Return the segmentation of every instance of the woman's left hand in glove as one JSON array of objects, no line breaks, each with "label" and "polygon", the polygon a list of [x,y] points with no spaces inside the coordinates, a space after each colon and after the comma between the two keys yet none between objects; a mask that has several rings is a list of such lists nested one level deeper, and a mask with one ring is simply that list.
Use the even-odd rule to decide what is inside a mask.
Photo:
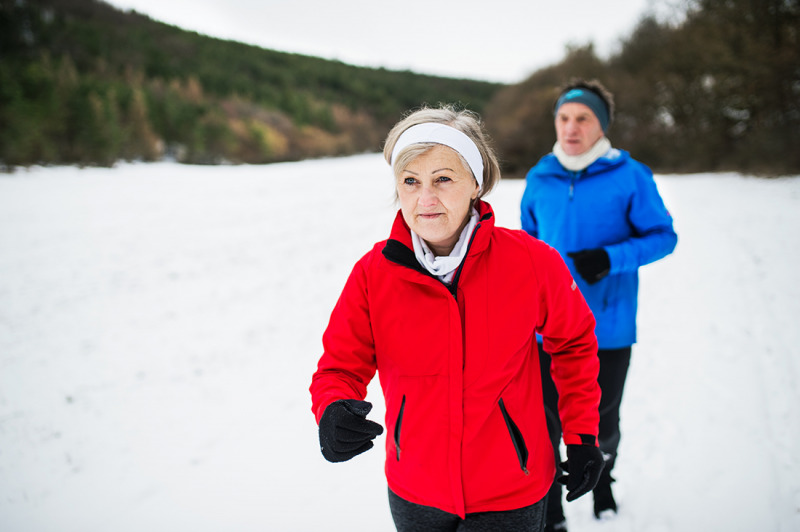
[{"label": "woman's left hand in glove", "polygon": [[591,445],[568,444],[567,449],[567,461],[562,463],[561,467],[567,474],[559,477],[557,481],[567,487],[566,501],[570,502],[589,492],[596,486],[604,466],[603,455],[599,448]]}]

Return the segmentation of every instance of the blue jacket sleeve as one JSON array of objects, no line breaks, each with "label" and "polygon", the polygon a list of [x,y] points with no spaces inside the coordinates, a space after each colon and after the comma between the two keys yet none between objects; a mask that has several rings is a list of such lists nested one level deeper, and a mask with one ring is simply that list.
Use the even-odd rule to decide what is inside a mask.
[{"label": "blue jacket sleeve", "polygon": [[643,166],[637,170],[635,177],[635,187],[629,207],[628,219],[634,233],[632,237],[626,240],[603,248],[608,252],[611,266],[610,274],[636,271],[639,267],[660,259],[671,253],[677,245],[677,235],[674,230],[672,218],[659,193],[651,172]]},{"label": "blue jacket sleeve", "polygon": [[535,216],[533,212],[533,198],[534,196],[532,180],[532,175],[533,169],[531,169],[526,178],[526,186],[522,198],[520,207],[521,219],[521,228],[526,232],[535,238],[538,238],[538,228]]}]

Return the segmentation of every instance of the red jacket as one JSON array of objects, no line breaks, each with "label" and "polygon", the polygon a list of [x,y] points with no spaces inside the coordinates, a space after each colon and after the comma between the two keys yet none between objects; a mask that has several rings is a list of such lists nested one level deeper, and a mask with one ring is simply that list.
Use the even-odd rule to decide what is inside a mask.
[{"label": "red jacket", "polygon": [[323,338],[324,350],[310,388],[317,423],[327,405],[339,399],[365,399],[367,386],[377,369],[386,404],[386,474],[390,490],[406,500],[456,514],[517,509],[540,501],[548,491],[555,474],[553,454],[547,431],[542,397],[536,333],[542,334],[546,351],[553,354],[552,376],[561,396],[559,406],[565,444],[580,443],[597,438],[600,391],[596,381],[599,367],[593,317],[557,251],[521,231],[495,227],[493,211],[487,203],[476,202],[481,221],[474,231],[469,250],[451,289],[422,269],[414,256],[410,232],[399,211],[389,240],[378,243],[356,264],[333,311]]}]

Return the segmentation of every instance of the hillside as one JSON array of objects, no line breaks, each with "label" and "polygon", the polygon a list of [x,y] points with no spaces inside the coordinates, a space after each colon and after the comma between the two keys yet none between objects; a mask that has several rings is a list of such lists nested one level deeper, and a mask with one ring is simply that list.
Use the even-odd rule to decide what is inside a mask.
[{"label": "hillside", "polygon": [[98,0],[0,0],[0,162],[0,166],[26,165],[35,163],[109,165],[118,160],[158,160],[166,157],[189,163],[243,162],[262,163],[378,150],[389,127],[407,110],[425,104],[452,103],[481,112],[501,84],[352,66],[340,62],[263,49],[255,46],[209,37],[158,22],[135,12],[123,12]]}]

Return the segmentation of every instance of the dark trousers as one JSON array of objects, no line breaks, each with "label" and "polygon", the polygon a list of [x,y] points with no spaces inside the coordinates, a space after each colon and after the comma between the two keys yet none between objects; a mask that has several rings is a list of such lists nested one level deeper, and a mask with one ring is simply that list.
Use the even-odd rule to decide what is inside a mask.
[{"label": "dark trousers", "polygon": [[[614,466],[620,439],[620,407],[631,356],[631,347],[598,351],[600,366],[598,380],[602,395],[599,407],[599,447],[606,456],[606,466],[603,475],[608,475]],[[543,395],[548,428],[556,462],[558,464],[562,461],[558,451],[561,437],[561,425],[557,407],[558,394],[550,374],[551,357],[543,349],[542,344],[539,344],[540,365],[542,380]],[[563,516],[561,503],[562,489],[561,484],[554,482],[548,494],[547,514],[551,521]]]},{"label": "dark trousers", "polygon": [[492,532],[496,531],[511,532],[541,532],[544,528],[544,511],[545,503],[544,499],[536,504],[515,510],[492,512],[469,513],[464,520],[457,515],[446,512],[436,508],[413,503],[401,498],[389,490],[389,502],[393,519],[398,532]]}]

